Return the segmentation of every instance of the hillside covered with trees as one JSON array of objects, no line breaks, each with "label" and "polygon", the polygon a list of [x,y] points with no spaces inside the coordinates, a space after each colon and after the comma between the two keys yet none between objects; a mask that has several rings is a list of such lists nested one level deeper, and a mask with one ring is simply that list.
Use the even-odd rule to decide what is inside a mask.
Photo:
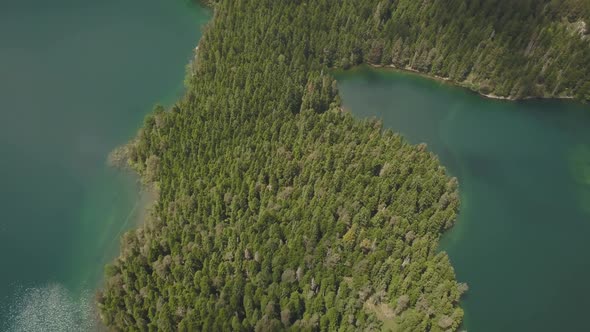
[{"label": "hillside covered with trees", "polygon": [[375,1],[344,1],[340,9],[334,9],[327,17],[333,17],[329,30],[337,32],[327,40],[328,50],[324,57],[326,64],[346,67],[363,62],[418,71],[430,75],[442,77],[482,93],[515,99],[530,97],[572,97],[590,101],[590,1],[578,0],[558,1],[538,0],[440,0],[436,1],[390,0]]},{"label": "hillside covered with trees", "polygon": [[425,1],[403,0],[341,0],[325,2],[307,3],[305,13],[309,20],[305,25],[307,38],[301,41],[320,57],[320,61],[327,66],[345,68],[363,63],[405,69],[443,78],[486,95],[515,99],[534,97],[568,97],[590,101],[590,0],[447,0]]},{"label": "hillside covered with trees", "polygon": [[[113,330],[188,331],[247,330],[267,331],[286,330],[348,331],[389,329],[401,331],[456,331],[464,317],[458,301],[467,286],[457,283],[447,255],[437,251],[439,236],[454,223],[459,204],[457,180],[448,177],[436,158],[423,145],[413,146],[375,121],[358,121],[341,111],[337,85],[327,69],[354,65],[364,62],[412,68],[442,76],[503,96],[584,94],[588,58],[585,34],[570,30],[589,13],[539,1],[522,8],[518,1],[504,1],[491,7],[486,1],[327,1],[225,0],[213,3],[216,12],[199,45],[198,56],[187,76],[187,95],[169,110],[157,107],[126,151],[129,162],[155,190],[158,197],[150,219],[141,227],[124,235],[120,257],[106,269],[107,280],[97,299],[104,323]],[[513,25],[525,16],[531,20],[527,27]],[[459,17],[460,10],[474,15]]]}]

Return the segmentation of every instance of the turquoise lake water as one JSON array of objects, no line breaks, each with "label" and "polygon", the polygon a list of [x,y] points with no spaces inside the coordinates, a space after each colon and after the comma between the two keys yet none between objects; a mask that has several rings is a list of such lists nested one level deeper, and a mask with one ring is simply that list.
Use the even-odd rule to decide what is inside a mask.
[{"label": "turquoise lake water", "polygon": [[132,175],[107,167],[105,161],[110,150],[132,138],[155,103],[169,104],[181,94],[185,68],[200,37],[200,29],[210,17],[209,11],[184,1],[154,0],[102,1],[72,0],[42,1],[38,0],[14,1],[0,3],[0,188],[0,262],[0,331],[83,331],[95,328],[91,306],[95,291],[101,280],[104,264],[115,257],[120,235],[135,223],[143,205],[136,180]]},{"label": "turquoise lake water", "polygon": [[[132,138],[154,103],[170,104],[181,94],[184,69],[200,36],[199,30],[210,17],[210,12],[180,0],[113,1],[59,0],[52,2],[14,0],[0,4],[0,206],[3,212],[0,222],[0,331],[80,331],[96,329],[91,307],[94,293],[101,281],[103,265],[116,255],[120,235],[135,224],[144,204],[135,177],[107,167],[105,163],[109,151]],[[470,289],[462,304],[466,311],[465,328],[470,331],[586,331],[585,313],[590,304],[590,200],[590,108],[586,105],[556,101],[505,102],[484,99],[464,90],[409,74],[360,68],[337,75],[345,107],[359,117],[380,117],[386,125],[416,143],[425,142],[461,184],[462,209],[456,226],[444,236],[441,246],[450,256],[460,281],[469,283]]]},{"label": "turquoise lake water", "polygon": [[459,179],[462,204],[457,224],[443,239],[441,247],[449,253],[459,281],[468,283],[471,288],[461,303],[466,312],[464,329],[478,332],[495,331],[588,331],[586,316],[590,303],[590,153],[590,106],[571,102],[549,101],[508,102],[485,99],[461,88],[409,74],[363,67],[337,75],[344,106],[358,118],[373,117],[382,119],[384,126],[402,134],[412,143],[425,142],[452,174]]}]

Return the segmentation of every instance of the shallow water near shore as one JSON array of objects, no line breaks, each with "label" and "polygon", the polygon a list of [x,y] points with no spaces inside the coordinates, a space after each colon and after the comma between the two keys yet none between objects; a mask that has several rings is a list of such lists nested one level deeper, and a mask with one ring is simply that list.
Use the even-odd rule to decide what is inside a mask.
[{"label": "shallow water near shore", "polygon": [[95,329],[93,298],[102,278],[103,266],[117,255],[120,235],[136,223],[144,205],[135,176],[107,167],[106,162],[108,152],[132,138],[155,103],[171,103],[181,94],[185,68],[200,37],[200,29],[210,17],[210,11],[183,0],[75,1],[71,0],[43,1],[13,1],[0,3],[0,156],[0,206],[2,213],[0,220],[0,331],[83,331]]},{"label": "shallow water near shore", "polygon": [[344,107],[359,118],[374,117],[382,119],[384,126],[402,134],[412,143],[425,142],[451,174],[459,179],[462,204],[457,224],[443,237],[441,248],[449,253],[459,281],[468,283],[471,289],[461,302],[466,312],[464,328],[469,331],[581,331],[587,329],[586,312],[590,305],[590,232],[590,109],[588,105],[553,100],[541,101],[511,102],[485,99],[464,89],[405,73],[362,67],[337,75]]}]

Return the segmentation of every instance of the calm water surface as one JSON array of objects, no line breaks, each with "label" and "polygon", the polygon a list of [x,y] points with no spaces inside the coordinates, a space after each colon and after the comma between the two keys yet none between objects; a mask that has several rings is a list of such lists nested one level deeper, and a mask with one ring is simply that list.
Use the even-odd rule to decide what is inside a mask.
[{"label": "calm water surface", "polygon": [[[199,37],[198,29],[210,17],[208,12],[179,0],[77,1],[12,1],[0,3],[0,206],[2,213],[0,220],[0,331],[81,331],[93,328],[90,301],[101,277],[103,264],[116,254],[119,235],[132,224],[141,204],[134,178],[107,168],[104,162],[109,151],[131,138],[154,102],[172,102],[180,92],[184,68]],[[472,331],[529,331],[586,330],[586,310],[590,305],[590,164],[590,110],[585,106],[557,101],[514,103],[486,100],[465,91],[411,75],[362,69],[339,75],[344,104],[358,117],[380,117],[386,126],[404,134],[412,143],[426,142],[461,183],[462,208],[457,226],[443,240],[443,249],[448,250],[460,280],[470,283],[470,292],[463,302],[466,313],[466,328]]]},{"label": "calm water surface", "polygon": [[588,331],[587,312],[590,305],[590,171],[590,107],[579,104],[555,101],[507,102],[484,99],[465,90],[409,74],[360,68],[337,75],[344,104],[357,117],[376,117],[383,120],[384,126],[401,133],[412,143],[426,142],[460,183],[462,206],[457,225],[443,239],[441,247],[449,253],[459,280],[469,284],[470,289],[462,304],[466,311],[465,328],[470,331]]},{"label": "calm water surface", "polygon": [[135,178],[104,166],[109,151],[131,138],[155,102],[170,103],[181,93],[184,69],[200,36],[199,29],[209,17],[210,13],[183,0],[163,0],[91,1],[87,0],[25,1],[7,0],[0,3],[0,259],[0,331],[82,331],[92,329],[94,322],[89,319],[94,292],[101,279],[103,265],[116,255],[120,235],[134,223],[141,204]]}]

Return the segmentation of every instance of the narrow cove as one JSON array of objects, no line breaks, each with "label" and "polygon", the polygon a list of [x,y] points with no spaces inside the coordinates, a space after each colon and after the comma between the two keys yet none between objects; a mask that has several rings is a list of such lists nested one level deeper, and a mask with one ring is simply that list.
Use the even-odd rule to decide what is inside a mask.
[{"label": "narrow cove", "polygon": [[470,289],[461,304],[466,312],[464,327],[471,331],[534,331],[583,330],[585,325],[585,309],[590,306],[590,265],[587,255],[590,251],[590,217],[588,207],[590,199],[590,133],[586,130],[590,124],[590,111],[586,105],[556,100],[512,102],[485,99],[466,90],[411,74],[362,67],[336,74],[344,107],[359,118],[375,117],[382,120],[385,127],[402,134],[412,143],[426,142],[430,150],[437,155],[450,173],[459,179],[462,205],[457,225],[442,238],[441,249],[449,253],[459,281],[469,283]]}]

